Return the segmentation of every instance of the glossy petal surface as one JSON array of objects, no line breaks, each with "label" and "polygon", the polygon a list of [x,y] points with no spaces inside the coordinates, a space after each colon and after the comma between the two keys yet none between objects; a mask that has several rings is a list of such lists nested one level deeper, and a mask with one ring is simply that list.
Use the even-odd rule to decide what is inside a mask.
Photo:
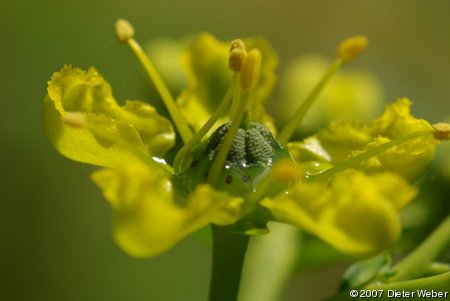
[{"label": "glossy petal surface", "polygon": [[400,223],[397,212],[406,205],[416,194],[416,190],[398,176],[388,173],[375,174],[370,176],[356,170],[350,170],[339,174],[329,184],[321,183],[302,182],[295,185],[285,193],[271,199],[267,198],[260,203],[271,211],[276,220],[298,226],[322,239],[342,252],[357,256],[369,256],[377,253],[391,246],[398,238],[400,234]]},{"label": "glossy petal surface", "polygon": [[[42,118],[44,132],[51,144],[61,153],[72,160],[108,167],[115,167],[124,160],[135,160],[148,161],[153,156],[161,156],[173,146],[175,137],[171,122],[160,116],[152,106],[140,101],[127,101],[124,106],[119,106],[113,97],[110,86],[96,70],[92,68],[86,73],[80,69],[69,66],[65,66],[60,72],[56,72],[49,82],[48,93],[44,101]],[[67,123],[67,117],[73,114],[79,118],[80,124]]]},{"label": "glossy petal surface", "polygon": [[219,225],[228,225],[233,223],[239,218],[242,199],[230,196],[226,193],[214,190],[209,185],[198,185],[194,191],[190,194],[183,206],[176,203],[173,184],[160,167],[156,165],[151,167],[140,164],[129,164],[116,169],[103,169],[94,173],[91,178],[102,190],[105,197],[111,204],[114,211],[114,237],[123,250],[132,256],[141,257],[149,257],[158,255],[170,248],[187,235],[211,223]]}]

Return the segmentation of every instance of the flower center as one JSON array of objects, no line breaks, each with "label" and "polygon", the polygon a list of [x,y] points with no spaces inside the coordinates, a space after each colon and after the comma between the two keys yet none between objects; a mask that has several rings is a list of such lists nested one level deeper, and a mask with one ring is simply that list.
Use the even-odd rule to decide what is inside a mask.
[{"label": "flower center", "polygon": [[[226,166],[234,165],[244,167],[257,164],[264,165],[270,165],[274,160],[274,156],[279,157],[277,152],[284,150],[278,142],[272,135],[270,131],[261,124],[256,122],[251,122],[248,126],[240,127],[235,135],[226,160]],[[231,126],[231,122],[227,122],[218,128],[210,137],[207,144],[210,151],[209,156],[212,161],[217,154],[223,141]]]},{"label": "flower center", "polygon": [[[219,174],[216,187],[232,194],[242,196],[254,191],[257,184],[268,174],[271,169],[273,164],[280,159],[290,157],[288,153],[273,136],[270,131],[261,124],[256,122],[250,122],[248,125],[244,124],[237,130],[226,158],[224,167]],[[192,162],[190,167],[180,176],[184,186],[190,190],[194,189],[196,185],[207,180],[214,162],[218,154],[231,127],[231,122],[227,122],[219,127],[210,137],[205,143],[198,144],[192,151]]]}]

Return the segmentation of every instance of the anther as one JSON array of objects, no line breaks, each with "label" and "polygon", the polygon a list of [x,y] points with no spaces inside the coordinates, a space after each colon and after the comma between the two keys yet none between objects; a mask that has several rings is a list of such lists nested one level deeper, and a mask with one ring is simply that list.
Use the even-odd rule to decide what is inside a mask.
[{"label": "anther", "polygon": [[127,20],[123,19],[118,19],[115,24],[116,36],[119,42],[124,43],[125,43],[134,36],[134,29],[133,27]]},{"label": "anther", "polygon": [[241,86],[246,92],[254,88],[258,80],[260,75],[261,61],[261,52],[257,49],[252,49],[248,54],[243,63],[241,69],[241,76],[240,80],[241,82]]},{"label": "anther", "polygon": [[298,165],[293,163],[291,160],[281,160],[274,165],[273,170],[273,174],[275,178],[278,182],[286,183],[290,182],[297,181],[303,177],[304,173],[303,169]]},{"label": "anther", "polygon": [[63,119],[64,123],[73,127],[84,127],[86,123],[86,121],[85,117],[82,113],[78,112],[66,112],[68,113],[64,114]]},{"label": "anther", "polygon": [[448,123],[438,123],[433,125],[434,130],[433,133],[434,138],[438,140],[450,140],[450,124]]},{"label": "anther", "polygon": [[231,43],[229,59],[229,67],[232,71],[236,72],[240,72],[242,64],[245,59],[247,55],[244,42],[240,39],[236,39],[231,42]]},{"label": "anther", "polygon": [[341,59],[343,63],[347,63],[355,59],[360,53],[364,51],[368,44],[368,41],[366,37],[361,35],[357,35],[359,36],[354,36],[346,39],[342,41],[337,50],[336,56],[340,59]]}]

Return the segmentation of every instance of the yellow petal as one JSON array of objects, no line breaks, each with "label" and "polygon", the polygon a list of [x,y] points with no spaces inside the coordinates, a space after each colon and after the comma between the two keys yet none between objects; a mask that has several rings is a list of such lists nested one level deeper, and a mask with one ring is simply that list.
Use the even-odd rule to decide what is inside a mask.
[{"label": "yellow petal", "polygon": [[176,194],[174,186],[161,168],[157,166],[148,166],[137,164],[127,164],[115,170],[105,169],[95,172],[92,176],[93,181],[103,190],[104,195],[110,202],[114,211],[114,237],[121,248],[130,255],[138,257],[145,257],[156,256],[172,247],[185,236],[211,223],[222,225],[232,224],[239,218],[242,199],[230,196],[224,192],[217,191],[207,185],[199,185],[189,197],[184,205],[180,205],[175,200],[183,197]]},{"label": "yellow petal", "polygon": [[369,128],[362,123],[358,122],[342,122],[338,123],[332,123],[329,127],[318,132],[316,136],[324,149],[330,156],[332,164],[341,162],[347,158],[352,150],[364,148],[363,147],[371,141],[372,137],[370,133]]},{"label": "yellow petal", "polygon": [[[412,133],[423,132],[422,136],[394,146],[368,159],[359,166],[366,172],[394,172],[410,180],[416,180],[423,172],[431,162],[434,156],[435,149],[439,141],[432,136],[433,128],[428,122],[422,119],[418,119],[411,115],[410,109],[411,103],[408,99],[402,98],[387,107],[384,113],[369,126],[359,122],[339,122],[333,123],[327,128],[320,131],[315,135],[300,142],[292,143],[288,146],[298,161],[315,160],[328,161],[336,165],[352,157],[357,156],[392,140],[399,139]],[[425,134],[429,131],[430,135]]]},{"label": "yellow petal", "polygon": [[377,253],[391,246],[398,238],[400,234],[400,224],[397,212],[416,195],[416,190],[399,177],[393,174],[386,173],[369,176],[354,170],[350,170],[337,175],[329,185],[322,183],[299,183],[290,189],[287,194],[280,195],[273,199],[264,199],[261,204],[271,211],[276,220],[298,226],[322,239],[342,252],[357,256],[369,256]]},{"label": "yellow petal", "polygon": [[[371,162],[366,162],[364,168],[368,171],[390,171],[395,172],[411,180],[417,179],[432,161],[434,157],[435,149],[439,142],[431,135],[427,135],[401,144],[388,150],[373,158]],[[376,119],[371,125],[371,129],[374,140],[364,148],[364,151],[386,142],[390,140],[404,136],[410,133],[424,131],[432,131],[432,127],[425,119],[418,119],[413,116],[410,111],[411,102],[406,98],[400,98],[394,103],[390,104],[380,118]],[[356,155],[356,152],[351,155]]]},{"label": "yellow petal", "polygon": [[161,156],[173,146],[175,137],[171,123],[166,119],[158,115],[154,108],[149,105],[139,101],[129,101],[122,107],[118,105],[112,95],[110,86],[95,69],[91,68],[88,72],[66,65],[60,72],[55,73],[49,82],[48,93],[44,101],[42,119],[44,132],[50,142],[60,153],[73,160],[108,167],[113,167],[128,159],[150,160],[152,156]]},{"label": "yellow petal", "polygon": [[[195,129],[199,129],[207,120],[223,98],[231,81],[232,73],[228,66],[230,43],[218,41],[215,37],[207,33],[203,33],[194,39],[188,49],[182,56],[182,65],[188,79],[188,87],[180,96],[177,101],[183,114],[188,121]],[[243,39],[248,51],[258,47],[262,54],[261,75],[256,85],[252,91],[252,96],[249,100],[248,106],[251,114],[251,119],[261,123],[274,132],[273,120],[265,113],[264,104],[270,95],[274,87],[276,80],[275,71],[278,61],[274,51],[266,41],[260,38]]]},{"label": "yellow petal", "polygon": [[382,116],[372,122],[372,130],[375,135],[380,135],[391,138],[397,138],[413,132],[433,129],[431,125],[424,119],[418,119],[413,116],[410,111],[410,108],[412,104],[410,100],[406,98],[400,98],[395,102],[387,106]]}]

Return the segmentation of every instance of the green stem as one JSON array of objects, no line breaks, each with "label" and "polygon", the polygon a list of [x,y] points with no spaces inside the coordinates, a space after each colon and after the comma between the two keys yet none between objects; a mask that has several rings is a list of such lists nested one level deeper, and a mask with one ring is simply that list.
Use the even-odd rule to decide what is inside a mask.
[{"label": "green stem", "polygon": [[446,263],[438,262],[433,262],[426,268],[425,273],[426,275],[431,276],[432,276],[445,273],[450,272],[450,264]]},{"label": "green stem", "polygon": [[427,270],[429,266],[450,244],[450,216],[448,216],[433,232],[426,240],[419,245],[415,250],[393,267],[393,271],[395,274],[388,280],[391,282],[407,280],[422,276]]},{"label": "green stem", "polygon": [[241,286],[238,301],[275,301],[280,299],[289,280],[292,275],[299,252],[300,247],[299,234],[299,228],[285,224],[271,222],[268,226],[270,229],[270,233],[266,235],[253,236],[250,241],[244,265],[241,282]]},{"label": "green stem", "polygon": [[249,239],[249,236],[232,233],[223,227],[212,225],[213,243],[212,275],[211,279],[209,301],[236,301],[238,295],[243,263]]},{"label": "green stem", "polygon": [[450,287],[450,272],[445,273],[437,275],[413,280],[403,281],[392,283],[375,283],[371,284],[364,288],[369,290],[372,289],[395,290],[412,290],[423,289],[448,290]]}]

